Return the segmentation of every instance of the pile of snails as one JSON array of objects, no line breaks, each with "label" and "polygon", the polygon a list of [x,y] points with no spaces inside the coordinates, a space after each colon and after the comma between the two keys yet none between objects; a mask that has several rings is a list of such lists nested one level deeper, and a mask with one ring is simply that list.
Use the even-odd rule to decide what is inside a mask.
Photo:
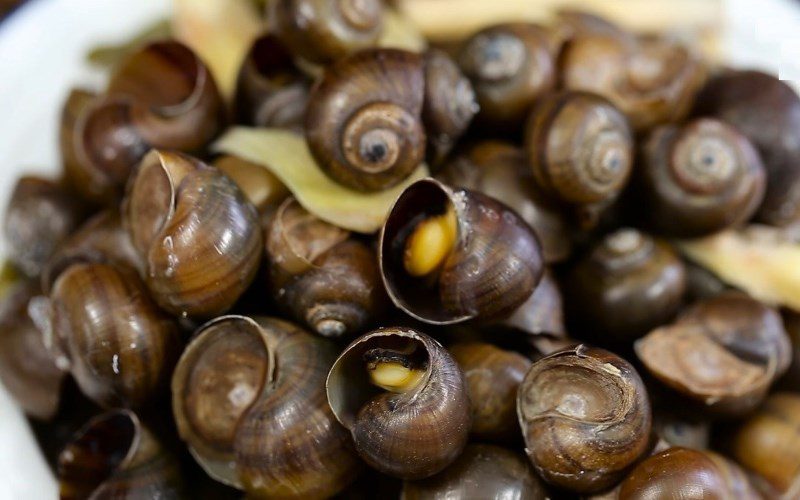
[{"label": "pile of snails", "polygon": [[[417,52],[379,44],[390,9],[379,0],[275,0],[265,12],[268,28],[244,55],[233,95],[224,96],[209,65],[178,40],[147,41],[134,48],[113,68],[107,88],[99,92],[73,90],[62,108],[60,138],[64,174],[58,179],[22,177],[6,208],[3,229],[8,251],[0,283],[0,381],[27,413],[58,476],[62,498],[376,498],[799,499],[800,493],[800,313],[761,301],[686,259],[678,243],[758,223],[778,228],[791,238],[800,221],[800,96],[773,75],[715,66],[672,38],[636,35],[592,14],[562,11],[550,24],[495,24],[462,41]],[[379,231],[364,234],[306,203],[304,188],[286,184],[270,166],[214,148],[215,141],[233,126],[288,131],[304,139],[305,161],[348,195],[333,208],[349,211],[349,199],[379,197],[396,188]]]}]

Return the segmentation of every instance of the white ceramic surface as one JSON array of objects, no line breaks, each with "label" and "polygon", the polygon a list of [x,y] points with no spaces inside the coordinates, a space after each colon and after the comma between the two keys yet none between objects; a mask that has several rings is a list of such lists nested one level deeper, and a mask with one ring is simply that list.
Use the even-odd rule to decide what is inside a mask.
[{"label": "white ceramic surface", "polygon": [[[57,119],[61,103],[72,85],[84,85],[95,88],[102,84],[104,78],[83,63],[84,54],[94,43],[122,40],[150,22],[167,14],[170,8],[169,0],[31,0],[0,26],[0,206],[4,206],[10,190],[17,176],[24,172],[51,174],[57,171]],[[796,0],[728,0],[726,15],[728,28],[725,45],[731,61],[738,65],[755,66],[780,73],[783,78],[800,82],[800,3]],[[0,500],[48,499],[57,497],[56,485],[37,449],[23,417],[0,385]]]}]

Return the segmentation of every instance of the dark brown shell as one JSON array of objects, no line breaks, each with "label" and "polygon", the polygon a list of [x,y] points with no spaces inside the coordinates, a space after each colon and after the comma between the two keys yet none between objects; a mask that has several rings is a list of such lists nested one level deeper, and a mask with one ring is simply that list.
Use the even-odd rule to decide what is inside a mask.
[{"label": "dark brown shell", "polygon": [[638,212],[645,223],[656,231],[675,237],[694,237],[706,235],[747,221],[755,213],[764,197],[766,181],[766,172],[757,152],[747,139],[733,128],[713,119],[699,119],[680,127],[668,125],[654,130],[645,144],[637,176],[636,194]]},{"label": "dark brown shell", "polygon": [[67,500],[124,498],[131,499],[157,498],[167,500],[186,498],[186,493],[177,459],[169,454],[133,412],[126,410],[113,410],[93,418],[83,427],[61,453],[58,462],[58,473],[60,485],[60,499]]},{"label": "dark brown shell", "polygon": [[507,317],[494,324],[488,325],[487,329],[501,328],[519,331],[529,335],[532,343],[537,336],[551,336],[555,338],[565,338],[567,334],[564,321],[563,300],[558,284],[549,270],[545,270],[543,277],[529,299]]},{"label": "dark brown shell", "polygon": [[656,329],[635,344],[636,353],[647,370],[657,379],[683,396],[698,403],[714,416],[736,416],[754,410],[764,398],[770,386],[790,365],[791,345],[780,316],[776,311],[739,292],[728,292],[698,303],[680,317],[674,324]]},{"label": "dark brown shell", "polygon": [[565,297],[568,310],[567,317],[572,319],[580,327],[584,334],[603,344],[630,342],[646,334],[651,330],[672,320],[681,306],[686,288],[686,269],[679,256],[666,242],[657,240],[632,228],[621,228],[605,237],[574,265],[565,281]]},{"label": "dark brown shell", "polygon": [[153,297],[160,306],[173,314],[198,318],[208,318],[228,311],[253,281],[262,258],[263,238],[257,211],[232,180],[215,168],[180,153],[154,150],[143,159],[131,181],[123,208],[123,219],[135,247],[145,262],[145,281]]},{"label": "dark brown shell", "polygon": [[557,41],[560,50],[569,41],[588,36],[602,36],[615,38],[628,43],[635,43],[635,38],[633,34],[626,31],[606,18],[584,11],[567,8],[557,10],[554,22],[551,28],[551,36]]},{"label": "dark brown shell", "polygon": [[327,337],[342,337],[360,333],[382,316],[388,302],[379,271],[375,251],[367,245],[352,238],[349,232],[322,221],[304,209],[293,197],[283,203],[271,220],[266,230],[266,254],[270,287],[274,299],[298,321],[317,333]]},{"label": "dark brown shell", "polygon": [[595,493],[611,487],[623,477],[627,469],[649,450],[652,415],[647,392],[636,370],[625,360],[607,351],[580,345],[557,352],[534,363],[519,388],[517,408],[528,455],[539,474],[548,482],[561,488],[580,493]]},{"label": "dark brown shell", "polygon": [[502,201],[514,210],[535,232],[541,244],[545,262],[552,263],[567,260],[573,248],[567,219],[558,205],[545,196],[535,182],[523,151],[509,143],[497,141],[485,141],[477,144],[449,163],[436,175],[437,179],[454,188],[464,188],[477,191]]},{"label": "dark brown shell", "polygon": [[393,49],[373,49],[360,52],[327,67],[323,77],[312,90],[305,121],[306,137],[312,153],[322,169],[335,180],[351,188],[367,191],[383,190],[397,184],[410,175],[424,159],[426,138],[421,118],[425,84],[422,58],[414,53]]},{"label": "dark brown shell", "polygon": [[49,324],[57,348],[63,349],[63,354],[69,361],[70,372],[85,395],[103,407],[141,407],[153,402],[166,386],[182,345],[178,326],[152,303],[139,277],[133,270],[102,264],[77,263],[69,267],[56,280],[50,295]]},{"label": "dark brown shell", "polygon": [[61,147],[67,177],[74,189],[90,200],[112,203],[118,200],[133,169],[151,147],[168,148],[192,152],[201,150],[222,129],[224,106],[211,73],[191,50],[178,42],[164,41],[149,44],[135,52],[119,65],[112,76],[106,93],[92,100],[86,92],[72,92],[62,115]]},{"label": "dark brown shell", "polygon": [[491,344],[479,342],[453,344],[449,350],[463,371],[469,393],[470,405],[472,412],[472,436],[483,442],[513,442],[519,439],[520,431],[516,410],[516,400],[517,390],[531,365],[531,361],[519,354],[496,347]]},{"label": "dark brown shell", "polygon": [[382,0],[277,0],[270,3],[267,16],[271,24],[271,30],[288,46],[292,53],[314,63],[328,63],[361,49],[365,49],[376,44],[383,28],[384,7]]},{"label": "dark brown shell", "polygon": [[462,455],[456,462],[439,474],[426,480],[404,483],[401,500],[446,500],[471,498],[489,500],[513,499],[518,500],[546,500],[549,496],[545,487],[521,455],[501,447],[482,444],[474,444],[468,446]]},{"label": "dark brown shell", "polygon": [[292,55],[284,45],[272,34],[264,34],[255,41],[242,64],[238,77],[235,102],[237,122],[258,127],[301,127],[305,114],[311,82],[296,66]]},{"label": "dark brown shell", "polygon": [[799,195],[800,171],[796,168],[800,157],[800,98],[792,88],[775,76],[752,70],[725,71],[710,80],[697,97],[694,113],[699,116],[713,116],[730,124],[747,137],[758,149],[767,171],[768,180],[767,193],[759,213],[759,218],[766,223],[781,226],[788,225],[800,219],[800,201]]},{"label": "dark brown shell", "polygon": [[711,431],[711,422],[693,415],[687,416],[681,413],[682,408],[670,408],[659,408],[654,411],[654,432],[659,438],[670,446],[678,446],[701,450],[708,449],[710,445]]},{"label": "dark brown shell", "polygon": [[[386,474],[410,480],[429,477],[439,472],[456,460],[466,445],[470,427],[469,400],[464,377],[456,362],[443,346],[429,336],[410,329],[397,327],[376,330],[359,338],[347,347],[334,364],[328,376],[327,387],[328,401],[336,418],[351,432],[357,452],[369,465]],[[369,349],[396,347],[405,343],[424,349],[427,365],[424,379],[415,389],[404,393],[389,393],[372,386],[368,380],[362,355]]]},{"label": "dark brown shell", "polygon": [[85,211],[81,203],[63,187],[57,183],[46,179],[30,176],[26,176],[19,179],[11,195],[3,223],[3,234],[9,260],[28,276],[34,278],[39,276],[48,260],[58,247],[82,221]]},{"label": "dark brown shell", "polygon": [[537,25],[521,23],[510,23],[491,26],[472,36],[461,49],[458,61],[463,71],[471,80],[477,96],[480,109],[477,119],[487,125],[511,128],[522,122],[535,101],[555,87],[556,83],[556,70],[552,44],[546,32]]},{"label": "dark brown shell", "polygon": [[253,497],[313,499],[331,497],[356,479],[362,466],[352,449],[347,431],[337,424],[325,398],[325,378],[337,352],[334,344],[306,332],[290,323],[275,319],[230,316],[217,319],[200,328],[182,356],[174,374],[172,383],[173,411],[180,435],[200,465],[216,480],[243,490]]}]

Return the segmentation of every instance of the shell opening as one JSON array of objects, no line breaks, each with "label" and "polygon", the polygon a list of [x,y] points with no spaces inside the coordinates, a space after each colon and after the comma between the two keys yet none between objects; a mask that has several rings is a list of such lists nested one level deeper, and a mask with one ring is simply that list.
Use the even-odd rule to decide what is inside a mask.
[{"label": "shell opening", "polygon": [[418,344],[409,341],[408,346],[403,346],[399,349],[383,348],[370,349],[364,353],[363,357],[372,384],[389,392],[402,393],[411,391],[417,388],[423,380],[427,369],[427,358],[421,351]]},{"label": "shell opening", "polygon": [[447,257],[454,249],[457,239],[457,220],[454,208],[451,203],[444,214],[431,216],[419,222],[405,242],[404,261],[404,267],[407,273],[415,277],[428,276],[437,271],[444,263]]}]

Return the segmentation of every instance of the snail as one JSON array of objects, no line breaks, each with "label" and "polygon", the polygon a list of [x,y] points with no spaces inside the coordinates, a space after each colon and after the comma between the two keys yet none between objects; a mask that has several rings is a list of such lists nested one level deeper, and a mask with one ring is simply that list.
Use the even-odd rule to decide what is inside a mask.
[{"label": "snail", "polygon": [[548,263],[560,262],[568,258],[572,249],[569,222],[558,205],[548,198],[534,180],[523,151],[509,143],[498,141],[482,141],[471,147],[463,154],[450,161],[436,174],[436,178],[449,186],[473,190],[503,201],[534,229],[541,243],[544,260]]},{"label": "snail", "polygon": [[559,286],[550,270],[545,270],[541,280],[529,299],[508,316],[493,324],[488,324],[486,330],[493,331],[499,329],[516,331],[525,333],[534,344],[537,338],[541,337],[550,336],[556,339],[562,339],[566,337],[566,331],[562,296]]},{"label": "snail", "polygon": [[633,366],[623,359],[607,351],[582,344],[552,354],[534,363],[519,387],[517,409],[528,455],[536,470],[545,481],[560,488],[579,493],[596,493],[611,487],[624,477],[626,470],[649,451],[652,416],[648,395],[643,383]]},{"label": "snail", "polygon": [[378,191],[390,188],[408,177],[424,160],[429,142],[428,156],[435,160],[444,155],[467,127],[475,111],[474,94],[469,84],[443,52],[433,52],[423,55],[396,49],[371,49],[354,54],[327,67],[321,79],[311,91],[305,121],[306,136],[310,150],[322,170],[333,179],[350,188],[362,191]]},{"label": "snail", "polygon": [[333,343],[310,334],[286,321],[264,317],[225,316],[201,327],[181,357],[172,379],[172,409],[181,439],[186,442],[192,454],[209,475],[218,481],[245,491],[249,496],[263,498],[329,498],[353,482],[363,467],[352,450],[346,430],[338,425],[325,398],[325,378],[338,350]]},{"label": "snail", "polygon": [[513,210],[494,199],[473,191],[462,189],[454,190],[434,179],[423,179],[409,186],[398,198],[383,228],[380,239],[379,260],[383,280],[390,297],[398,307],[418,320],[433,324],[454,324],[472,320],[487,321],[508,315],[529,298],[541,279],[544,269],[540,246],[532,230]]},{"label": "snail", "polygon": [[181,153],[153,150],[142,161],[131,180],[123,207],[123,220],[137,251],[146,265],[145,281],[155,301],[168,312],[185,317],[206,318],[221,314],[229,310],[255,278],[262,256],[263,238],[256,210],[233,181],[217,169]]},{"label": "snail", "polygon": [[260,127],[298,127],[302,125],[311,84],[308,78],[296,67],[292,55],[284,45],[272,34],[266,34],[259,37],[253,44],[243,62],[238,76],[235,103],[237,122]]},{"label": "snail", "polygon": [[601,97],[590,93],[573,91],[559,93],[543,99],[530,114],[524,136],[526,154],[536,182],[544,192],[565,205],[581,207],[590,207],[609,203],[618,197],[630,178],[633,162],[633,142],[632,133],[624,115],[608,101]]},{"label": "snail", "polygon": [[95,99],[83,91],[73,92],[68,99],[62,114],[60,142],[66,177],[75,190],[90,201],[113,204],[117,202],[133,169],[151,148],[168,148],[191,152],[199,151],[223,128],[224,104],[211,74],[204,64],[189,48],[175,41],[163,41],[148,44],[134,52],[116,68],[105,93]]},{"label": "snail", "polygon": [[137,415],[129,410],[111,410],[93,418],[78,432],[61,453],[58,459],[58,471],[60,498],[64,500],[76,500],[88,498],[156,498],[168,500],[185,498],[187,494],[177,459],[168,453],[150,430],[144,426]]},{"label": "snail", "polygon": [[658,437],[669,445],[675,447],[679,446],[693,449],[704,450],[710,448],[711,426],[708,420],[691,416],[683,415],[680,408],[676,410],[672,409],[658,408],[654,413],[654,432]]},{"label": "snail", "polygon": [[440,472],[457,459],[466,445],[470,428],[469,399],[464,377],[456,362],[443,346],[429,336],[408,328],[395,327],[377,330],[359,337],[344,350],[332,367],[327,380],[328,401],[338,421],[351,432],[356,450],[368,465],[385,474],[409,480],[422,479]]},{"label": "snail", "polygon": [[545,487],[521,455],[501,447],[483,444],[471,444],[465,450],[459,459],[441,473],[429,479],[404,483],[401,500],[443,500],[457,498],[505,499],[534,500],[545,500],[548,496]]},{"label": "snail", "polygon": [[686,269],[680,258],[670,245],[632,228],[621,228],[606,236],[572,267],[565,282],[567,317],[572,319],[584,334],[601,343],[620,343],[629,342],[646,334],[651,330],[672,320],[681,306],[686,289]]},{"label": "snail", "polygon": [[288,47],[291,52],[308,61],[321,64],[330,63],[356,51],[376,45],[383,29],[384,8],[382,0],[276,0],[270,3],[267,17],[272,25],[270,30]]},{"label": "snail", "polygon": [[748,140],[733,128],[717,120],[705,118],[692,121],[680,127],[669,125],[660,127],[652,132],[643,148],[640,166],[637,170],[635,197],[645,224],[660,233],[675,237],[693,237],[702,236],[746,222],[758,210],[765,193],[766,173],[758,153]]},{"label": "snail", "polygon": [[477,33],[465,42],[458,56],[459,65],[472,82],[480,109],[477,119],[488,127],[508,129],[522,123],[530,107],[541,97],[556,87],[556,70],[552,44],[546,31],[537,25],[522,23],[506,23],[488,27]]},{"label": "snail", "polygon": [[590,36],[602,36],[614,38],[626,43],[635,43],[635,36],[607,19],[591,13],[567,8],[568,9],[559,9],[556,13],[554,22],[550,29],[551,37],[555,39],[560,51],[571,41],[580,38]]},{"label": "snail", "polygon": [[262,216],[262,219],[274,212],[290,194],[288,188],[273,174],[267,168],[235,156],[223,155],[214,160],[213,165],[235,182],[246,197],[256,208]]},{"label": "snail", "polygon": [[800,154],[800,98],[792,88],[776,76],[752,70],[729,70],[711,78],[697,96],[694,112],[696,116],[712,116],[730,124],[750,140],[758,150],[767,172],[767,192],[758,214],[759,219],[768,224],[780,226],[790,225],[800,219],[800,201],[798,197],[800,178],[795,167]]},{"label": "snail", "polygon": [[3,230],[9,259],[20,270],[30,277],[34,278],[39,276],[48,260],[58,247],[82,222],[85,208],[65,188],[55,182],[38,177],[26,176],[19,179],[12,193],[5,215]]},{"label": "snail", "polygon": [[475,438],[485,442],[512,442],[520,436],[520,431],[516,413],[516,396],[518,387],[531,365],[530,361],[523,356],[512,351],[505,350],[484,342],[467,342],[451,345],[449,351],[458,363],[463,372],[467,384],[472,412],[472,426],[471,433]]},{"label": "snail", "polygon": [[350,336],[363,331],[382,316],[388,301],[381,280],[375,253],[370,246],[353,238],[349,232],[321,220],[308,212],[293,198],[288,198],[279,208],[266,229],[266,253],[270,287],[276,302],[296,320],[318,334],[328,337]]},{"label": "snail", "polygon": [[685,398],[695,402],[712,416],[738,416],[754,410],[763,400],[772,383],[786,371],[790,363],[791,345],[780,316],[776,311],[739,292],[725,292],[713,298],[699,302],[679,317],[675,323],[656,329],[635,343],[636,354],[650,374]]}]

